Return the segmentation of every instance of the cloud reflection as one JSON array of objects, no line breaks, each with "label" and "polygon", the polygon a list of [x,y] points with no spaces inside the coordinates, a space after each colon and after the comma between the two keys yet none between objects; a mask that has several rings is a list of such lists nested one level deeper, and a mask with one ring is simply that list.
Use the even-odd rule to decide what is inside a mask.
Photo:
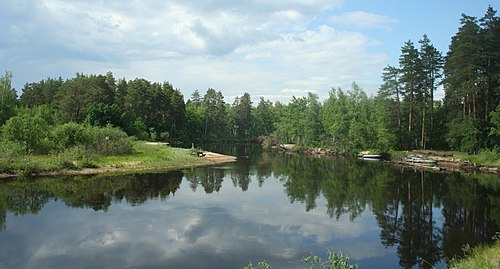
[{"label": "cloud reflection", "polygon": [[[250,175],[251,184],[248,191],[242,192],[235,189],[229,176],[224,177],[220,193],[208,195],[201,190],[194,192],[189,188],[189,182],[184,181],[175,196],[165,200],[150,200],[140,205],[117,203],[111,205],[107,212],[68,208],[60,202],[51,202],[36,216],[21,217],[9,216],[7,230],[0,234],[0,258],[3,262],[3,266],[19,268],[125,268],[214,268],[241,268],[250,262],[265,259],[276,265],[286,265],[286,268],[302,267],[300,261],[303,256],[317,250],[317,245],[325,247],[320,252],[329,247],[335,247],[335,241],[347,238],[354,241],[367,230],[362,221],[351,223],[348,219],[332,220],[319,210],[304,211],[302,205],[289,203],[283,192],[281,183],[274,179],[266,181],[265,192],[256,186],[257,182],[254,175]],[[250,201],[261,201],[252,205]]]}]

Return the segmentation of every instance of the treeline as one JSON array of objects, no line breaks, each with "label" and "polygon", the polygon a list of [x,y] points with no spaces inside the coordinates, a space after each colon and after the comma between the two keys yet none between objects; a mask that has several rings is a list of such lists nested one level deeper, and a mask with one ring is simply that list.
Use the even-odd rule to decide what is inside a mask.
[{"label": "treeline", "polygon": [[[271,102],[262,98],[255,104],[248,92],[238,97],[231,103],[226,103],[222,92],[209,88],[203,95],[197,89],[186,102],[181,92],[168,82],[158,83],[139,78],[132,80],[116,79],[110,71],[105,75],[93,75],[77,74],[71,79],[51,78],[25,85],[19,98],[11,85],[12,74],[8,71],[0,79],[0,124],[2,132],[2,139],[27,144],[33,139],[26,135],[16,140],[9,135],[12,126],[18,126],[21,118],[33,120],[34,114],[51,115],[42,121],[29,123],[26,128],[43,130],[43,125],[55,126],[70,123],[96,127],[115,127],[138,139],[160,141],[203,142],[252,141],[265,136],[268,143],[292,143],[309,147],[328,147],[343,153],[359,149],[374,149],[378,150],[428,148],[451,149],[475,153],[482,149],[494,149],[498,147],[500,136],[500,83],[500,21],[494,9],[489,7],[484,17],[479,19],[465,15],[461,18],[461,26],[451,42],[449,53],[445,57],[432,44],[426,34],[418,42],[418,48],[410,39],[402,47],[398,66],[387,66],[382,74],[383,82],[376,96],[370,97],[354,82],[349,90],[333,89],[322,103],[316,94],[310,93],[305,97],[293,97],[289,103]],[[434,93],[439,87],[443,87],[445,95],[443,100],[436,100]],[[36,144],[27,151],[42,152]],[[16,130],[20,134],[26,130]]]},{"label": "treeline", "polygon": [[[398,136],[399,148],[450,148],[475,153],[482,148],[493,148],[499,144],[499,104],[500,90],[499,85],[500,69],[500,21],[491,5],[484,16],[479,19],[463,14],[460,21],[461,25],[456,34],[452,38],[447,55],[443,56],[431,43],[426,35],[419,41],[420,47],[416,48],[411,39],[403,44],[398,66],[386,66],[382,77],[384,82],[380,89],[378,95],[387,101],[392,120],[392,128]],[[444,88],[445,96],[442,102],[434,100],[434,92],[440,85]]]}]

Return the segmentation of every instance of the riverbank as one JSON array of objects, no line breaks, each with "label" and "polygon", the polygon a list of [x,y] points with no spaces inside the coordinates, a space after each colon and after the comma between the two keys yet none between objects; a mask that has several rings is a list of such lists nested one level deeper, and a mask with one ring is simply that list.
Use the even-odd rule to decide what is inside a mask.
[{"label": "riverbank", "polygon": [[372,152],[368,151],[359,153],[340,153],[327,148],[301,148],[297,147],[293,144],[284,144],[273,148],[282,152],[295,152],[303,154],[324,157],[347,156],[357,156],[361,158],[366,155],[370,160],[379,159],[399,166],[410,167],[416,169],[439,171],[446,172],[446,171],[455,172],[473,173],[480,172],[500,175],[500,155],[495,152],[487,152],[477,155],[471,155],[461,152],[437,151],[425,150],[403,151],[392,151],[388,153]]},{"label": "riverbank", "polygon": [[476,247],[472,249],[468,249],[468,253],[466,259],[452,260],[448,268],[451,269],[480,269],[487,268],[496,269],[500,268],[500,233],[497,233],[496,240],[494,244],[490,246],[482,246]]},{"label": "riverbank", "polygon": [[494,153],[484,153],[481,155],[470,155],[460,152],[437,151],[425,150],[415,150],[413,151],[402,151],[392,152],[389,161],[398,165],[412,167],[417,169],[421,169],[439,171],[448,171],[470,173],[480,172],[500,175],[500,157]]},{"label": "riverbank", "polygon": [[95,156],[87,159],[83,165],[79,163],[81,161],[65,156],[64,165],[61,165],[61,156],[53,155],[39,155],[29,156],[23,159],[24,163],[19,170],[0,173],[0,178],[12,178],[24,176],[29,176],[33,177],[40,176],[82,175],[110,173],[132,173],[176,170],[186,168],[224,163],[236,161],[236,157],[210,152],[204,152],[204,156],[200,157],[193,155],[191,149],[174,148],[164,144],[159,144],[149,143],[142,141],[136,141],[134,144],[134,149],[133,153],[124,155],[100,156]]}]

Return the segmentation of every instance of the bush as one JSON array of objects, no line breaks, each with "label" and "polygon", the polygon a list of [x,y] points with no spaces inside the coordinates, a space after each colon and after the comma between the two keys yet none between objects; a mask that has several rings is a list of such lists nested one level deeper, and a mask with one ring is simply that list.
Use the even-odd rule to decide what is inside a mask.
[{"label": "bush", "polygon": [[56,151],[60,152],[72,147],[85,144],[89,139],[89,134],[90,132],[85,126],[72,122],[57,126],[54,130],[52,134],[53,142],[56,148]]},{"label": "bush", "polygon": [[92,128],[90,135],[90,140],[87,145],[88,149],[93,153],[97,154],[110,155],[121,155],[131,153],[133,150],[133,145],[132,141],[125,132],[109,125],[103,128]]},{"label": "bush", "polygon": [[96,166],[93,159],[92,154],[82,146],[74,146],[76,147],[69,148],[62,152],[57,155],[56,160],[56,166],[59,168],[73,169],[76,168],[88,168]]},{"label": "bush", "polygon": [[45,151],[49,127],[44,118],[42,118],[38,112],[34,110],[26,110],[26,111],[9,119],[3,127],[3,135],[6,140],[23,145],[25,153],[40,153]]},{"label": "bush", "polygon": [[0,141],[0,172],[12,172],[15,170],[15,166],[24,161],[26,157],[25,150],[21,144],[8,141]]}]

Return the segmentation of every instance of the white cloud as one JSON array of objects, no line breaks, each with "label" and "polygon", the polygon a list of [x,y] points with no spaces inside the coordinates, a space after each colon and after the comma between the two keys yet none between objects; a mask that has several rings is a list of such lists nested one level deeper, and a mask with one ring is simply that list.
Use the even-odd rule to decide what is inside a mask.
[{"label": "white cloud", "polygon": [[387,16],[370,13],[362,11],[357,11],[353,12],[350,12],[335,16],[331,17],[330,20],[332,23],[348,26],[358,28],[379,28],[387,30],[390,30],[392,25],[398,23],[398,20],[391,18]]},{"label": "white cloud", "polygon": [[347,85],[356,80],[360,85],[375,85],[379,78],[379,71],[386,63],[386,55],[371,52],[371,48],[378,45],[376,41],[356,32],[339,31],[327,25],[314,25],[317,19],[341,5],[342,1],[316,0],[312,1],[250,0],[236,2],[219,0],[205,1],[95,1],[78,2],[58,0],[30,1],[25,6],[19,6],[18,1],[9,1],[0,13],[5,19],[0,22],[0,29],[4,35],[0,44],[0,68],[13,71],[15,87],[19,90],[24,83],[40,80],[49,77],[72,77],[76,72],[93,73],[104,73],[111,70],[117,77],[131,79],[142,77],[155,81],[170,81],[188,97],[196,89],[203,91],[210,87],[220,90],[227,96],[235,96],[247,91],[253,96],[277,96],[275,100],[287,101],[291,97],[279,92],[284,89],[295,89],[303,91],[315,91],[323,97],[332,86]]}]

